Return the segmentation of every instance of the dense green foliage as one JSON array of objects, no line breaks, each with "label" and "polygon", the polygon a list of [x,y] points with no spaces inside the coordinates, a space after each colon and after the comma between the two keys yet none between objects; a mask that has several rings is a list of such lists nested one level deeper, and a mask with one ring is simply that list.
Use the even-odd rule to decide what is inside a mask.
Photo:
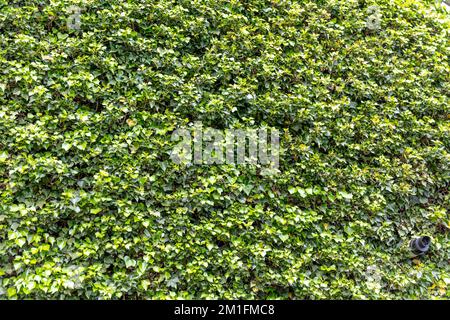
[{"label": "dense green foliage", "polygon": [[[0,1],[0,298],[153,298],[280,298],[285,299],[356,298],[450,298],[450,194],[450,113],[449,14],[429,1],[380,1],[210,0]],[[170,160],[172,130],[197,121],[214,128],[258,128],[264,124],[281,130],[280,174],[262,177],[259,166],[227,165],[177,165]],[[432,250],[423,257],[411,259],[405,249],[408,239],[425,233],[433,238]],[[81,6],[81,29],[68,29],[69,5]],[[368,7],[378,4],[381,14],[380,29],[367,28]]]}]

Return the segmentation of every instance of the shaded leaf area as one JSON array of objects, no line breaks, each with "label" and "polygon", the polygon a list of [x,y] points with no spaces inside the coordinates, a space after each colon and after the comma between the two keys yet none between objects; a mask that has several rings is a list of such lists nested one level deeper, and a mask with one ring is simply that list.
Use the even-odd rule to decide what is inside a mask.
[{"label": "shaded leaf area", "polygon": [[[0,298],[129,299],[203,298],[242,299],[357,299],[450,298],[450,266],[450,195],[450,110],[449,21],[447,12],[430,1],[281,1],[275,0],[81,1],[81,30],[68,30],[70,1],[0,1]],[[171,133],[196,121],[218,129],[272,127],[281,132],[280,174],[263,177],[260,166],[240,165],[183,166],[173,163],[168,155],[175,145]],[[406,246],[411,237],[427,234],[433,238],[432,250],[425,256],[410,260]],[[380,30],[367,29],[368,7],[378,5],[381,15]]]}]

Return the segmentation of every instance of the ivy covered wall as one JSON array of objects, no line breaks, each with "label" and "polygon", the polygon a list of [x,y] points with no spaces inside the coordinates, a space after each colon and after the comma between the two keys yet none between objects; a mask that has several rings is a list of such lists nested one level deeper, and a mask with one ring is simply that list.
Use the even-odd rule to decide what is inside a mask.
[{"label": "ivy covered wall", "polygon": [[[432,1],[356,0],[297,1],[291,0],[151,0],[0,1],[0,298],[127,299],[207,298],[358,299],[450,298],[450,195],[450,117],[449,12]],[[273,127],[280,131],[281,154],[278,174],[264,176],[259,165],[177,165],[170,158],[173,130],[197,122],[216,129]],[[432,237],[431,250],[423,257],[410,258],[406,243],[420,234]]]}]

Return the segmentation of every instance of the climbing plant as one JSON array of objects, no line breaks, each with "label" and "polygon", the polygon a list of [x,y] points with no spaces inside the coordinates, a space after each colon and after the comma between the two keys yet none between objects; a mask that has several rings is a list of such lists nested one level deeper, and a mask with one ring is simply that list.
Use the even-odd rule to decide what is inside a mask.
[{"label": "climbing plant", "polygon": [[[0,299],[205,299],[433,299],[450,297],[450,192],[450,118],[449,11],[434,1],[373,0],[245,0],[130,0],[80,1],[0,0]],[[190,127],[195,121],[216,129],[270,127],[279,130],[281,147],[278,174],[261,175],[261,165],[189,165],[174,163],[169,156],[175,143],[170,136],[177,128]],[[410,239],[424,234],[432,238],[431,250],[424,256],[411,258],[407,246]]]}]

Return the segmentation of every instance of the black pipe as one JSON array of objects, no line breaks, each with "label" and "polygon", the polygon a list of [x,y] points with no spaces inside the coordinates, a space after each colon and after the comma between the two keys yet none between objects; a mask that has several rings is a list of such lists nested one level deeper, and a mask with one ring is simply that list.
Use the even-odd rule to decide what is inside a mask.
[{"label": "black pipe", "polygon": [[410,248],[415,255],[422,255],[426,253],[428,251],[431,244],[431,238],[428,236],[421,236],[410,241],[410,245],[409,243]]}]

